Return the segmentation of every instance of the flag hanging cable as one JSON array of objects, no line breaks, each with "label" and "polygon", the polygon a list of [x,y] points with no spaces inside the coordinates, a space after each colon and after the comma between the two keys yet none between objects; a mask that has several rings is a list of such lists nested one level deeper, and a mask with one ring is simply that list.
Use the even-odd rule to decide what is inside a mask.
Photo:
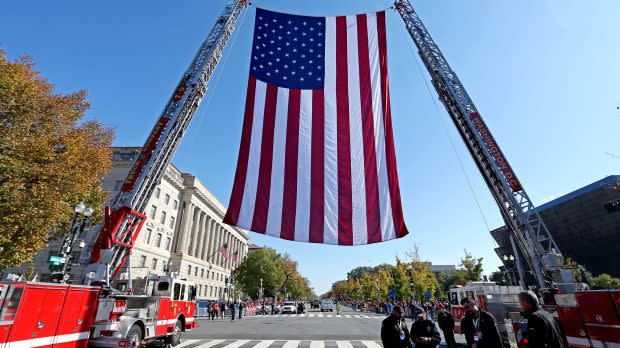
[{"label": "flag hanging cable", "polygon": [[284,14],[257,8],[244,119],[237,168],[229,206],[224,222],[245,229],[289,240],[342,245],[370,244],[402,237],[408,233],[403,217],[394,146],[389,93],[385,12],[333,17],[315,17]]}]

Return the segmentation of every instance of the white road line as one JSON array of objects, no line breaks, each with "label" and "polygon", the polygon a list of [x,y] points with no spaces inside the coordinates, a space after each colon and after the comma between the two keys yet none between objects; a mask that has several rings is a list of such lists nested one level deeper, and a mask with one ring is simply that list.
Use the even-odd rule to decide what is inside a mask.
[{"label": "white road line", "polygon": [[209,348],[221,343],[225,341],[223,340],[212,340],[208,342],[200,345],[195,348]]},{"label": "white road line", "polygon": [[309,314],[309,317],[314,317],[314,314]]},{"label": "white road line", "polygon": [[274,340],[265,340],[261,341],[257,344],[252,347],[254,348],[266,348],[270,346],[270,345],[274,343]]},{"label": "white road line", "polygon": [[328,318],[334,317],[331,315],[327,315]]},{"label": "white road line", "polygon": [[237,348],[251,341],[247,340],[237,340],[232,343],[231,343],[227,345],[223,347],[225,348]]},{"label": "white road line", "polygon": [[343,315],[348,318],[351,318],[351,316],[347,314]]},{"label": "white road line", "polygon": [[319,314],[316,316],[320,317],[323,317],[323,314]]},{"label": "white road line", "polygon": [[382,348],[382,346],[373,341],[362,341],[362,342],[366,347],[371,348]]},{"label": "white road line", "polygon": [[292,341],[286,341],[282,348],[295,348],[299,346],[300,341],[296,341],[294,340]]},{"label": "white road line", "polygon": [[305,314],[300,314],[299,316],[301,317],[305,317],[307,315]]},{"label": "white road line", "polygon": [[336,315],[336,317],[341,318],[343,316],[341,315]]},{"label": "white road line", "polygon": [[353,348],[353,346],[350,341],[336,341],[338,348]]},{"label": "white road line", "polygon": [[324,341],[311,341],[310,344],[309,348],[324,348],[325,346],[325,345]]},{"label": "white road line", "polygon": [[181,348],[188,345],[192,344],[198,341],[199,340],[183,340],[183,341],[179,346],[178,344],[177,348]]},{"label": "white road line", "polygon": [[362,315],[361,317],[366,318],[371,318],[371,317],[366,315]]}]

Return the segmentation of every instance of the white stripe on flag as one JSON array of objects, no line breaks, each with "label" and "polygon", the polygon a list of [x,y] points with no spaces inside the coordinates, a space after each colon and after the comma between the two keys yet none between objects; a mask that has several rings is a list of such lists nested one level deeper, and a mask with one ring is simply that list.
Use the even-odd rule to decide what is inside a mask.
[{"label": "white stripe on flag", "polygon": [[325,103],[324,113],[325,123],[324,136],[325,142],[324,147],[325,179],[324,200],[325,198],[324,221],[324,238],[323,242],[327,244],[338,244],[338,186],[337,131],[337,115],[336,92],[336,17],[326,17],[325,50],[325,78],[324,89]]},{"label": "white stripe on flag", "polygon": [[366,215],[366,202],[365,179],[364,156],[364,150],[360,88],[358,48],[357,15],[351,15],[346,17],[347,25],[347,55],[349,110],[350,134],[351,168],[352,198],[352,211],[353,245],[366,244],[368,239]]},{"label": "white stripe on flag", "polygon": [[383,120],[383,109],[381,95],[380,80],[379,49],[378,38],[377,17],[375,13],[367,14],[368,30],[370,71],[371,80],[373,111],[373,115],[375,131],[375,147],[377,155],[380,212],[382,237],[383,241],[395,238],[396,237],[392,215],[386,156],[385,136]]},{"label": "white stripe on flag", "polygon": [[260,159],[264,113],[266,94],[266,83],[256,80],[256,88],[254,106],[254,111],[252,127],[249,156],[249,160],[242,202],[237,225],[242,228],[250,230],[252,223],[255,205],[258,178],[260,161],[254,159]]},{"label": "white stripe on flag", "polygon": [[298,161],[297,168],[298,168],[296,204],[295,235],[295,240],[304,241],[309,241],[310,212],[311,170],[311,159],[312,111],[312,90],[302,90],[300,98],[300,113],[299,130]]},{"label": "white stripe on flag", "polygon": [[288,116],[288,108],[289,90],[285,88],[278,88],[277,94],[276,115],[274,128],[274,133],[273,154],[269,202],[266,231],[266,234],[280,238],[283,199],[284,173],[287,122]]}]

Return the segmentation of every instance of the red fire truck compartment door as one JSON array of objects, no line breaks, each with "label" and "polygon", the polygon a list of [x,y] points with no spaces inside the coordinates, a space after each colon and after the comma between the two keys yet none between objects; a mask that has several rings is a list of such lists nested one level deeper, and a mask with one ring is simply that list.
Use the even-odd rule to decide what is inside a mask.
[{"label": "red fire truck compartment door", "polygon": [[577,302],[580,308],[583,319],[587,323],[613,325],[620,325],[620,319],[611,295],[610,291],[584,291],[575,293]]},{"label": "red fire truck compartment door", "polygon": [[70,286],[67,293],[57,330],[55,334],[54,348],[84,348],[87,344],[97,302],[98,290],[93,288]]},{"label": "red fire truck compartment door", "polygon": [[590,348],[591,344],[588,336],[587,329],[581,315],[578,307],[574,306],[558,306],[558,314],[570,348]]},{"label": "red fire truck compartment door", "polygon": [[16,327],[12,329],[8,340],[10,345],[17,345],[20,347],[48,347],[52,345],[57,326],[67,286],[45,286],[29,285],[26,286],[19,310],[15,319]]}]

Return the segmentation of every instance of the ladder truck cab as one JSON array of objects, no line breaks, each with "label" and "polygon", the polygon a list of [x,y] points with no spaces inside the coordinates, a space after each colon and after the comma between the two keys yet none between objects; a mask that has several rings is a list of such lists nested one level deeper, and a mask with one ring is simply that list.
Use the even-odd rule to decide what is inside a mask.
[{"label": "ladder truck cab", "polygon": [[461,300],[465,298],[473,299],[477,304],[479,308],[492,314],[496,319],[498,328],[501,333],[509,338],[513,336],[512,322],[519,319],[521,310],[518,299],[518,294],[524,290],[519,286],[502,286],[498,285],[494,282],[470,282],[463,286],[459,286],[449,290],[451,306],[451,313],[455,320],[455,333],[461,333],[460,327],[460,322],[466,314],[466,310],[461,304]]},{"label": "ladder truck cab", "polygon": [[[165,343],[175,346],[179,344],[181,332],[195,328],[196,324],[194,320],[195,302],[195,285],[190,282],[165,276],[150,276],[143,281],[142,294],[129,295],[121,294],[111,294],[109,298],[100,299],[95,319],[91,332],[90,345],[98,347],[121,347],[139,342],[148,344],[163,338]],[[117,285],[124,285],[120,281]]]}]

